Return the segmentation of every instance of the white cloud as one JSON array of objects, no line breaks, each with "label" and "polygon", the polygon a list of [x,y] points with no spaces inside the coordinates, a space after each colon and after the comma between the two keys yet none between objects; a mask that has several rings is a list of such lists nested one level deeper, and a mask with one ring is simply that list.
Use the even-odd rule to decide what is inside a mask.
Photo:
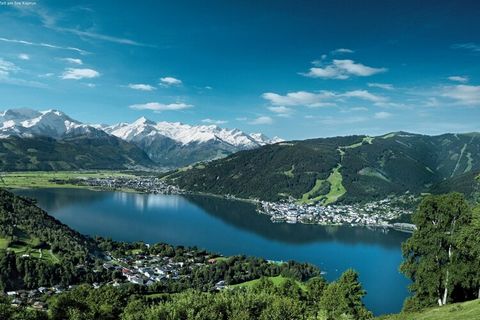
[{"label": "white cloud", "polygon": [[249,124],[256,125],[268,125],[273,123],[273,119],[271,117],[265,116],[261,116],[249,122]]},{"label": "white cloud", "polygon": [[354,53],[354,50],[353,50],[346,48],[339,48],[334,50],[330,53],[335,54],[352,53]]},{"label": "white cloud", "polygon": [[178,86],[182,84],[182,81],[179,79],[172,77],[164,77],[160,79],[160,85],[165,86]]},{"label": "white cloud", "polygon": [[28,41],[15,39],[9,39],[0,37],[0,41],[4,42],[13,43],[31,46],[37,46],[49,48],[56,49],[68,50],[77,52],[81,54],[87,54],[90,52],[74,47],[67,47],[61,46],[45,43],[36,43]]},{"label": "white cloud", "polygon": [[2,78],[9,77],[10,73],[18,71],[19,69],[14,63],[7,61],[2,58],[0,58],[0,77],[4,77]]},{"label": "white cloud", "polygon": [[31,87],[42,88],[48,87],[44,83],[17,78],[12,76],[12,74],[22,70],[13,63],[2,58],[0,58],[0,82],[14,85]]},{"label": "white cloud", "polygon": [[[56,12],[50,12],[46,7],[38,6],[17,6],[16,8],[24,14],[38,17],[42,22],[44,27],[60,32],[67,33],[75,34],[81,38],[88,38],[122,44],[137,46],[151,46],[126,38],[116,37],[108,35],[97,33],[90,31],[86,31],[78,29],[62,27],[58,25],[58,21],[60,17],[64,19],[67,18],[64,14],[60,15]],[[83,7],[78,6],[75,8],[71,8],[74,10],[91,11],[90,9]],[[85,15],[85,12],[80,13]]]},{"label": "white cloud", "polygon": [[77,80],[87,78],[95,78],[100,76],[100,73],[95,70],[91,69],[83,69],[71,68],[67,68],[63,73],[61,76],[62,79],[70,79]]},{"label": "white cloud", "polygon": [[245,117],[238,117],[234,120],[240,121],[244,121],[249,120]]},{"label": "white cloud", "polygon": [[144,44],[127,38],[123,38],[106,35],[92,32],[75,29],[69,28],[56,27],[52,27],[52,29],[60,31],[74,34],[80,37],[87,37],[93,39],[99,40],[116,43],[120,44],[136,46],[144,46],[151,47],[151,45]]},{"label": "white cloud", "polygon": [[379,73],[385,72],[388,70],[385,68],[376,68],[364,65],[360,63],[356,63],[352,60],[347,59],[343,60],[339,60],[335,59],[331,64],[323,67],[314,67],[310,68],[309,72],[300,74],[305,76],[314,78],[335,79],[340,79],[342,80],[350,78],[352,76],[359,76],[364,77],[373,75]]},{"label": "white cloud", "polygon": [[30,56],[28,54],[22,53],[18,55],[18,58],[22,60],[30,60]]},{"label": "white cloud", "polygon": [[377,119],[386,119],[391,117],[392,115],[391,113],[382,111],[383,112],[378,112],[374,114],[374,118]]},{"label": "white cloud", "polygon": [[80,59],[76,58],[62,58],[61,60],[65,61],[72,64],[82,65],[83,63],[84,62]]},{"label": "white cloud", "polygon": [[386,102],[387,100],[385,97],[379,96],[371,93],[366,90],[352,90],[354,91],[349,91],[341,95],[345,97],[356,98],[361,99],[373,102]]},{"label": "white cloud", "polygon": [[146,84],[129,84],[128,87],[135,90],[146,91],[151,91],[156,90],[156,88],[150,85]]},{"label": "white cloud", "polygon": [[480,45],[479,45],[475,43],[469,42],[471,43],[467,43],[455,44],[452,46],[452,48],[457,49],[464,49],[469,50],[475,52],[480,52]]},{"label": "white cloud", "polygon": [[303,106],[314,107],[335,106],[332,102],[326,101],[336,96],[333,92],[323,91],[318,93],[314,93],[305,91],[298,91],[296,92],[291,92],[285,95],[281,95],[274,93],[270,92],[262,94],[262,97],[267,100],[272,104],[278,106]]},{"label": "white cloud", "polygon": [[207,119],[202,119],[201,122],[205,123],[218,125],[223,124],[225,124],[229,122],[225,120],[213,120],[215,119],[205,118]]},{"label": "white cloud", "polygon": [[346,73],[357,76],[370,76],[379,73],[385,72],[388,70],[385,68],[377,68],[366,66],[360,63],[356,63],[352,60],[333,60],[334,65],[339,69],[346,72]]},{"label": "white cloud", "polygon": [[274,113],[283,114],[288,114],[292,112],[293,110],[284,106],[272,106],[267,108]]},{"label": "white cloud", "polygon": [[155,102],[149,102],[151,103],[139,104],[131,105],[130,108],[138,110],[150,110],[159,112],[164,111],[172,111],[186,109],[193,107],[193,105],[191,105],[183,103],[176,103],[166,104]]},{"label": "white cloud", "polygon": [[291,117],[292,114],[294,110],[290,108],[283,106],[271,106],[267,108],[269,110],[274,113],[275,113],[277,117],[287,118]]},{"label": "white cloud", "polygon": [[463,105],[473,106],[475,105],[480,106],[480,86],[466,85],[457,85],[455,86],[449,86],[444,88],[444,92],[441,96],[455,100],[456,104]]},{"label": "white cloud", "polygon": [[394,90],[394,86],[392,84],[380,83],[367,83],[368,87],[372,87],[379,88],[386,90]]},{"label": "white cloud", "polygon": [[469,81],[469,78],[466,76],[452,76],[448,77],[449,80],[457,82],[465,83]]}]

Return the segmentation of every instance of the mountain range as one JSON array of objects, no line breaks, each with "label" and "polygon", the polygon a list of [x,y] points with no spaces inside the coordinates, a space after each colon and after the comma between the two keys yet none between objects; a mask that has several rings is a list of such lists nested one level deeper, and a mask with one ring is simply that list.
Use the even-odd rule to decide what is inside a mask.
[{"label": "mountain range", "polygon": [[180,123],[154,122],[142,117],[132,123],[121,123],[113,125],[84,124],[71,118],[63,112],[56,110],[39,111],[28,109],[10,109],[0,113],[0,152],[3,156],[2,166],[3,170],[15,170],[104,169],[164,167],[178,167],[201,161],[216,159],[241,150],[256,148],[264,145],[281,141],[279,138],[270,139],[262,134],[247,134],[237,129],[225,129],[214,125],[202,126],[192,126]]},{"label": "mountain range", "polygon": [[319,203],[328,204],[338,202],[344,203],[382,199],[390,195],[401,195],[407,192],[412,193],[460,191],[472,196],[480,194],[480,133],[458,134],[447,134],[432,136],[400,132],[396,132],[377,137],[363,136],[350,136],[283,142],[251,150],[238,152],[225,158],[169,173],[164,176],[167,181],[187,190],[273,201],[292,199],[302,203]]}]

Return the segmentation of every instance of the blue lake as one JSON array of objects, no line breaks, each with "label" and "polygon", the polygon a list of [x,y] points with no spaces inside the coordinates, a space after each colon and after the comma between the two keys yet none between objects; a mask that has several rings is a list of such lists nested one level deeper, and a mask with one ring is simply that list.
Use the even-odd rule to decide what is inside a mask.
[{"label": "blue lake", "polygon": [[363,285],[367,292],[365,303],[376,315],[400,311],[404,300],[408,293],[407,288],[409,281],[397,271],[401,261],[401,242],[407,239],[408,234],[390,230],[388,232],[357,227],[339,227],[278,223],[272,223],[269,217],[256,213],[254,206],[248,203],[202,196],[154,195],[119,192],[109,192],[74,189],[31,189],[29,190],[16,190],[15,193],[36,199],[39,206],[64,223],[83,234],[103,236],[122,241],[143,241],[147,243],[164,242],[177,245],[195,246],[226,255],[243,254],[257,256],[275,260],[294,260],[311,263],[320,267],[328,280],[335,280],[345,269],[352,268],[358,271]]}]

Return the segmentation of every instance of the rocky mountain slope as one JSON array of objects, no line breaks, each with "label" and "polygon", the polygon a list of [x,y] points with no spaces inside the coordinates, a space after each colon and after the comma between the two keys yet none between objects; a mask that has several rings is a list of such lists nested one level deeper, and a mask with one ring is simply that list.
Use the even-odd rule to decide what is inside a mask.
[{"label": "rocky mountain slope", "polygon": [[240,150],[253,149],[264,145],[282,141],[278,138],[271,139],[261,134],[255,134],[249,135],[237,129],[229,129],[221,128],[215,125],[201,126],[192,126],[180,123],[160,122],[157,123],[142,117],[132,123],[121,123],[116,125],[101,127],[104,131],[126,141],[132,142],[145,151],[154,162],[167,166],[178,166],[190,164],[195,162],[220,158]]}]

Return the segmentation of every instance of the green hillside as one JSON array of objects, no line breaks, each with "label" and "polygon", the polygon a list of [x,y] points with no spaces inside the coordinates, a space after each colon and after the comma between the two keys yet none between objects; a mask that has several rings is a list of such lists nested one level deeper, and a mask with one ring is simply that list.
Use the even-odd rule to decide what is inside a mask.
[{"label": "green hillside", "polygon": [[[379,199],[391,194],[402,194],[408,191],[413,193],[428,192],[434,185],[438,190],[444,181],[442,189],[451,189],[450,179],[461,179],[467,176],[474,177],[480,170],[480,134],[446,134],[438,136],[429,136],[398,132],[376,137],[357,136],[326,138],[286,142],[265,146],[261,148],[237,153],[226,158],[176,171],[165,176],[166,180],[188,190],[218,194],[229,194],[244,198],[254,198],[273,201],[292,197],[303,203],[320,202],[326,204],[340,201],[349,202]],[[460,186],[461,182],[456,182],[452,186]]]},{"label": "green hillside", "polygon": [[424,310],[420,312],[410,313],[403,313],[379,317],[378,320],[454,320],[469,320],[480,319],[480,300],[475,300],[466,302],[453,304],[441,307],[431,308]]},{"label": "green hillside", "polygon": [[84,281],[89,275],[82,270],[73,266],[80,264],[84,264],[92,260],[97,250],[94,241],[79,234],[49,215],[34,204],[31,200],[16,196],[0,188],[0,291],[7,291],[22,288],[37,288],[41,286],[51,286],[61,283],[76,283]]},{"label": "green hillside", "polygon": [[154,167],[153,163],[143,151],[134,145],[112,136],[105,135],[101,137],[92,137],[82,136],[74,137],[58,140],[46,137],[25,138],[15,137],[0,139],[0,171],[39,171],[90,169],[126,169],[136,167]]},{"label": "green hillside", "polygon": [[0,189],[0,249],[22,254],[31,252],[35,255],[42,250],[52,251],[61,257],[65,255],[71,256],[76,254],[83,255],[88,254],[94,243],[91,240],[76,232],[49,215],[44,211],[37,207],[34,202],[28,199],[16,196],[10,192]]}]

